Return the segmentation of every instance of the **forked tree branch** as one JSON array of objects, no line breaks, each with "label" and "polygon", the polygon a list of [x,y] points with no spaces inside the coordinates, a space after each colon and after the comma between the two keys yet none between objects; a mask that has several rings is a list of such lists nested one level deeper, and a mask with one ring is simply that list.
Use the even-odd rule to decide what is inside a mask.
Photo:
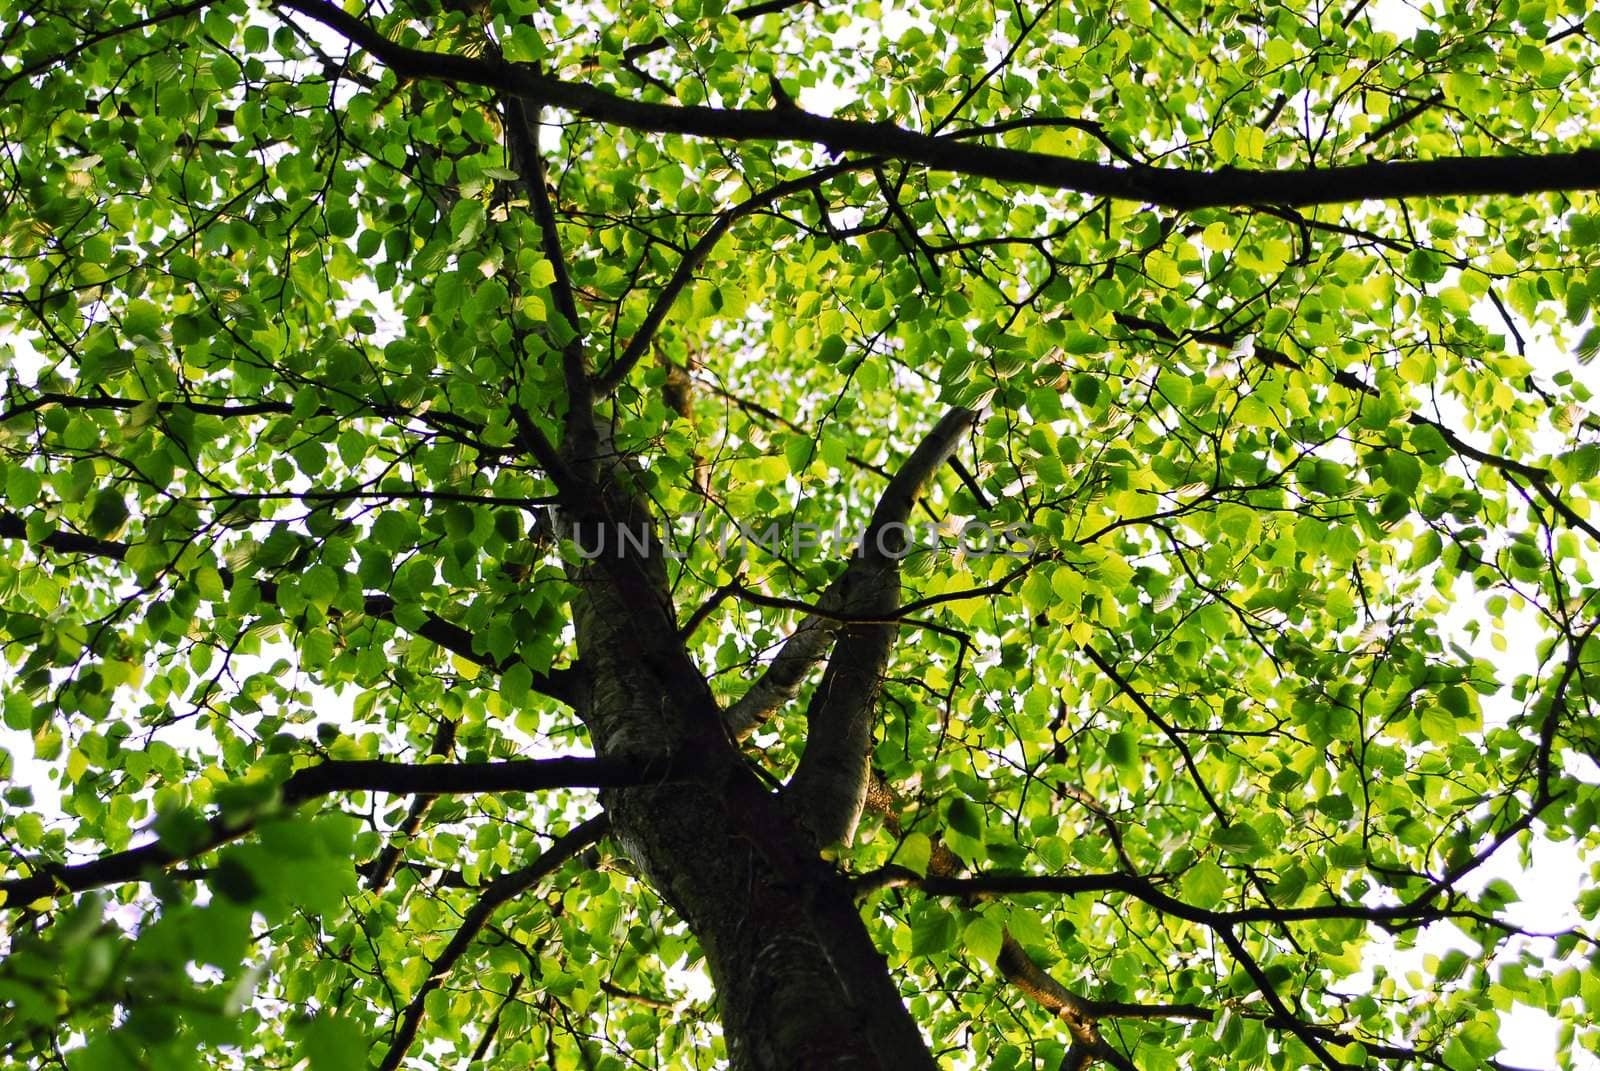
[{"label": "forked tree branch", "polygon": [[613,392],[646,353],[676,301],[717,244],[738,221],[791,194],[817,188],[829,179],[864,166],[863,162],[849,161],[825,167],[811,174],[776,184],[719,213],[697,242],[681,258],[677,267],[649,308],[643,321],[615,362],[597,378],[596,393],[603,395]]},{"label": "forked tree branch", "polygon": [[[809,705],[806,747],[786,790],[819,843],[849,842],[853,838],[867,791],[872,730],[877,696],[898,629],[896,621],[881,620],[846,623],[838,632],[834,650]],[[907,546],[905,526],[918,495],[978,420],[978,412],[958,407],[949,410],[903,463],[882,494],[857,551],[835,585],[839,611],[846,615],[886,617],[898,607],[900,563]]]},{"label": "forked tree branch", "polygon": [[568,404],[566,423],[568,436],[577,436],[585,441],[576,447],[582,454],[593,450],[593,394],[577,304],[558,230],[557,218],[547,185],[546,171],[539,143],[539,110],[537,106],[527,107],[522,99],[508,96],[503,102],[508,144],[540,233],[542,252],[553,273],[550,289],[557,312],[567,323],[570,336],[560,340],[563,372]]},{"label": "forked tree branch", "polygon": [[784,641],[766,669],[742,696],[726,709],[725,720],[729,733],[737,740],[743,741],[798,694],[810,670],[823,659],[839,622],[831,615],[837,612],[841,584],[835,580],[817,601],[820,614],[807,614]]},{"label": "forked tree branch", "polygon": [[[843,605],[850,571],[846,570],[821,595],[813,612],[807,613],[782,645],[762,675],[726,710],[725,719],[729,733],[737,740],[745,739],[799,692],[809,671],[823,659],[838,630],[853,619],[865,624],[876,624],[903,616],[904,607],[867,607],[857,610]],[[890,476],[890,485],[885,491],[878,509],[893,496],[897,502],[904,500],[903,491],[893,485],[898,476]],[[923,464],[913,456],[902,467],[900,475],[906,475]],[[945,433],[936,427],[928,439],[944,441]],[[944,461],[954,461],[954,440],[950,440],[951,449],[944,454]],[[933,468],[919,476],[918,488],[932,476]],[[898,522],[904,523],[909,513],[909,504]],[[918,493],[914,490],[909,499],[914,502]],[[957,423],[966,418],[955,417]]]},{"label": "forked tree branch", "polygon": [[[363,877],[369,889],[380,892],[392,878],[404,854],[405,846],[419,831],[436,797],[419,794],[412,802],[398,829],[389,835],[389,841],[376,857],[363,869]],[[457,722],[447,718],[440,721],[429,750],[430,755],[444,757],[452,754],[457,736]]]},{"label": "forked tree branch", "polygon": [[[1451,449],[1460,456],[1498,470],[1508,478],[1526,480],[1566,524],[1600,542],[1600,529],[1579,514],[1557,489],[1555,475],[1548,469],[1484,450],[1469,443],[1451,427],[1420,412],[1410,411],[1404,418],[1412,427],[1426,427],[1437,433]],[[1181,337],[1160,321],[1119,313],[1115,320],[1125,328],[1146,331],[1170,343],[1186,338],[1211,347],[1234,349],[1245,339],[1243,335],[1230,332],[1206,331],[1189,332]],[[1269,346],[1255,345],[1251,356],[1270,367],[1304,371],[1304,366],[1289,354]],[[1332,374],[1333,382],[1354,393],[1377,398],[1380,391],[1348,369],[1337,369]]]},{"label": "forked tree branch", "polygon": [[1269,1006],[1290,1032],[1304,1044],[1329,1071],[1346,1071],[1350,1066],[1333,1055],[1327,1048],[1322,1038],[1289,1007],[1276,986],[1231,927],[1220,927],[1213,930],[1255,985]]},{"label": "forked tree branch", "polygon": [[863,890],[892,887],[914,887],[929,895],[974,898],[1043,894],[1074,896],[1114,893],[1133,897],[1164,915],[1209,927],[1233,927],[1252,924],[1281,924],[1352,920],[1374,924],[1395,933],[1442,920],[1471,921],[1518,933],[1516,928],[1474,909],[1433,904],[1442,888],[1434,885],[1405,903],[1389,905],[1332,903],[1293,907],[1261,906],[1226,909],[1206,908],[1181,900],[1145,876],[1123,872],[1072,874],[980,873],[964,878],[930,869],[926,876],[899,866],[886,866],[859,876],[856,886]]},{"label": "forked tree branch", "polygon": [[395,1071],[402,1063],[415,1038],[425,1012],[427,996],[446,981],[451,971],[501,906],[524,893],[605,835],[609,829],[609,819],[603,814],[583,822],[561,837],[529,864],[502,876],[489,884],[465,915],[449,942],[430,963],[427,975],[402,1013],[380,1067],[380,1071]]},{"label": "forked tree branch", "polygon": [[[962,878],[960,860],[937,841],[925,875],[891,865],[858,878],[859,889],[912,886],[928,894],[974,900],[998,896],[1045,893],[1080,895],[1110,892],[1130,894],[1164,915],[1205,926],[1216,934],[1259,989],[1269,1011],[1252,1015],[1271,1028],[1293,1034],[1329,1067],[1341,1071],[1347,1066],[1328,1051],[1326,1044],[1362,1044],[1372,1056],[1401,1063],[1443,1064],[1433,1052],[1353,1036],[1322,1024],[1307,1021],[1292,1009],[1238,936],[1237,927],[1248,924],[1357,919],[1397,930],[1446,919],[1464,919],[1515,929],[1475,911],[1431,906],[1434,889],[1402,905],[1327,904],[1296,908],[1252,907],[1227,910],[1207,909],[1175,898],[1143,876],[1128,873],[1061,875],[982,873]],[[1101,1037],[1096,1024],[1107,1019],[1181,1019],[1212,1022],[1216,1010],[1195,1004],[1147,1004],[1097,1000],[1072,993],[1044,972],[1007,932],[996,966],[1013,986],[1066,1022],[1080,1069],[1100,1060],[1120,1069],[1132,1063]],[[1484,1065],[1499,1071],[1521,1071],[1500,1061],[1488,1060]],[[879,808],[893,828],[899,828],[891,812]]]}]

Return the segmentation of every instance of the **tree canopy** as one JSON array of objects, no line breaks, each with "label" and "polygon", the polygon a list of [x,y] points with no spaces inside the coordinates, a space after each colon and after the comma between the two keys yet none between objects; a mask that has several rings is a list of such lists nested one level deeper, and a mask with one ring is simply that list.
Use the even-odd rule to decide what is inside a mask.
[{"label": "tree canopy", "polygon": [[1513,878],[1538,846],[1592,860],[1597,844],[1600,429],[1582,368],[1599,351],[1600,17],[1581,2],[1002,2],[510,0],[0,0],[0,642],[3,646],[0,1053],[22,1068],[876,1069],[1509,1068],[1499,1029],[1515,1005],[1558,1019],[1565,1068],[1600,1047],[1600,890],[1585,888],[1567,918],[1530,931]]}]

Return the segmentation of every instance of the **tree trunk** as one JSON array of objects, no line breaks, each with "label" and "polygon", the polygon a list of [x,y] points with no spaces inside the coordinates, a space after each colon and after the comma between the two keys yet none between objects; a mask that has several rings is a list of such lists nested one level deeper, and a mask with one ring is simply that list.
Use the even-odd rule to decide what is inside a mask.
[{"label": "tree trunk", "polygon": [[671,903],[700,941],[718,994],[720,1016],[733,1068],[755,1071],[847,1067],[891,1070],[935,1067],[842,882],[817,858],[796,849],[807,840],[749,771],[718,761],[707,785],[615,791],[606,801],[616,835],[659,893]]},{"label": "tree trunk", "polygon": [[[616,838],[656,891],[676,910],[700,942],[715,986],[730,1060],[738,1071],[799,1071],[820,1068],[933,1069],[935,1064],[856,908],[849,889],[787,804],[748,764],[724,726],[723,715],[678,635],[658,557],[612,556],[613,546],[603,542],[602,556],[575,567],[574,623],[586,683],[578,707],[600,756],[667,757],[690,775],[669,785],[612,790],[602,796]],[[610,515],[640,515],[636,508],[619,502]],[[642,606],[636,596],[646,586],[658,600]]]}]

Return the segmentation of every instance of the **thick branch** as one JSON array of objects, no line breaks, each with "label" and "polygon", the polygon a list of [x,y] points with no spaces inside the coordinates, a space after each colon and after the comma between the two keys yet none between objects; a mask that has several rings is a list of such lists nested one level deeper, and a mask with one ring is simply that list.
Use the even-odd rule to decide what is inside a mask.
[{"label": "thick branch", "polygon": [[[337,791],[374,791],[401,794],[460,794],[572,788],[602,788],[665,780],[669,769],[609,759],[567,757],[494,763],[412,765],[374,761],[333,761],[301,769],[283,783],[279,792],[284,805],[291,806]],[[255,826],[255,817],[216,815],[206,823],[206,829],[195,842],[179,848],[158,841],[77,865],[44,864],[34,875],[0,882],[0,895],[6,905],[22,906],[55,893],[72,893],[141,879],[145,874],[203,854],[248,834]]]},{"label": "thick branch", "polygon": [[[419,795],[411,804],[403,821],[376,858],[364,868],[363,875],[369,888],[376,892],[382,890],[391,879],[403,856],[405,843],[415,837],[434,801],[434,797]],[[443,758],[452,754],[457,734],[457,722],[444,718],[438,725],[429,753]]]},{"label": "thick branch", "polygon": [[[832,639],[838,623],[836,618],[812,614],[804,617],[781,646],[766,670],[740,698],[728,707],[725,717],[729,733],[737,740],[744,740],[798,693],[808,673],[823,657]],[[826,589],[819,601],[819,609],[826,613],[837,611],[840,584],[836,582]]]},{"label": "thick branch", "polygon": [[1234,931],[1227,926],[1213,930],[1250,977],[1265,1000],[1290,1031],[1331,1071],[1343,1071],[1348,1066],[1329,1051],[1321,1038],[1289,1008],[1274,984]]},{"label": "thick branch", "polygon": [[[511,97],[504,102],[507,137],[535,218],[540,230],[542,252],[554,275],[550,288],[557,312],[567,321],[571,334],[562,343],[562,364],[568,404],[567,422],[568,434],[593,439],[593,398],[577,305],[557,227],[555,210],[548,191],[545,168],[538,140],[539,116],[537,107],[525,109],[521,100]],[[593,442],[587,442],[579,448],[585,453],[593,449]]]},{"label": "thick branch", "polygon": [[561,757],[555,758],[455,764],[406,764],[375,760],[328,761],[296,771],[283,785],[284,803],[294,805],[314,797],[340,791],[369,791],[408,795],[413,794],[436,795],[531,791],[567,787],[605,788],[629,786],[667,780],[671,773],[670,763],[652,765],[611,758]]},{"label": "thick branch", "polygon": [[1540,192],[1600,189],[1600,149],[1538,155],[1440,158],[1422,161],[1376,162],[1315,169],[1256,171],[1223,168],[1212,171],[1106,164],[1041,153],[977,144],[902,128],[890,122],[871,122],[816,115],[794,107],[742,110],[633,101],[596,86],[571,82],[490,57],[476,58],[414,49],[392,42],[374,27],[324,0],[280,0],[280,5],[324,23],[404,77],[483,86],[546,106],[558,107],[605,124],[637,130],[735,141],[810,142],[836,153],[854,152],[1012,184],[1046,187],[1181,209],[1258,204],[1304,205],[1433,196],[1523,195]]},{"label": "thick branch", "polygon": [[1376,924],[1389,929],[1404,929],[1416,924],[1448,919],[1465,919],[1500,926],[1507,926],[1475,910],[1432,905],[1443,885],[1431,885],[1411,901],[1403,904],[1373,906],[1360,904],[1334,903],[1291,908],[1264,906],[1219,910],[1201,907],[1176,898],[1145,877],[1123,872],[1063,875],[990,872],[963,878],[938,874],[931,868],[927,877],[894,865],[862,875],[857,884],[863,888],[913,886],[935,896],[980,897],[1035,894],[1080,895],[1119,893],[1132,896],[1164,914],[1215,929],[1255,923],[1281,924],[1335,920],[1356,920]]},{"label": "thick branch", "polygon": [[[819,843],[850,842],[859,820],[867,788],[873,719],[878,691],[899,627],[892,620],[848,624],[840,630],[833,655],[810,701],[806,749],[786,790]],[[840,612],[851,615],[889,615],[899,606],[899,565],[906,548],[905,525],[922,487],[938,471],[979,417],[972,409],[951,408],[900,467],[881,496],[858,551],[835,585]],[[801,649],[815,641],[808,638]]]},{"label": "thick branch", "polygon": [[[809,671],[823,658],[840,624],[854,619],[869,623],[902,618],[909,608],[873,609],[863,612],[853,612],[842,605],[848,570],[825,589],[812,612],[807,613],[782,645],[764,673],[740,698],[728,707],[725,717],[728,730],[737,740],[745,739],[799,692]],[[885,491],[884,499],[901,493],[894,489],[891,475],[891,487]],[[945,458],[954,465],[954,456],[951,452]]]},{"label": "thick branch", "polygon": [[1029,998],[1050,1011],[1065,1023],[1076,1045],[1080,1045],[1092,1052],[1101,1041],[1090,1004],[1065,988],[1035,963],[1022,946],[1009,932],[1005,932],[996,966],[1008,982]]},{"label": "thick branch", "polygon": [[[11,408],[0,411],[0,425],[57,407],[77,411],[108,411],[131,412],[149,406],[156,414],[183,411],[231,420],[268,414],[289,415],[296,411],[293,403],[285,401],[259,400],[248,402],[200,399],[191,397],[163,400],[126,398],[106,395],[87,396],[45,391],[14,403]],[[471,421],[443,410],[417,411],[371,399],[358,399],[346,393],[345,400],[379,417],[398,423],[414,421],[482,451],[488,449],[479,441],[483,428]],[[319,418],[337,418],[349,416],[350,410],[321,406],[310,415]]]}]

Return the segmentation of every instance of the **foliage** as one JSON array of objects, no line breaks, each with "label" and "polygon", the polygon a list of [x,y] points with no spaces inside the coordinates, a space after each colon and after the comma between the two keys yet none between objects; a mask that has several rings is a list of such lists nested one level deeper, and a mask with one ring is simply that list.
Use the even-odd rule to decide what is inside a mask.
[{"label": "foliage", "polygon": [[[749,714],[744,756],[779,785],[826,725],[815,677],[764,703],[786,635],[894,636],[868,703],[872,780],[860,829],[825,848],[934,1055],[990,1067],[1496,1066],[1502,1017],[1517,1003],[1557,1016],[1568,1050],[1600,1046],[1599,892],[1582,893],[1576,928],[1535,940],[1508,919],[1516,889],[1482,871],[1526,861],[1534,843],[1595,849],[1596,556],[1600,458],[1580,368],[1600,347],[1596,130],[1600,17],[1578,2],[1459,3],[1396,32],[1392,4],[830,4],[392,2],[350,15],[319,0],[155,2],[9,4],[0,25],[0,327],[6,339],[0,570],[7,789],[0,843],[10,938],[0,972],[0,1034],[10,1066],[131,1067],[708,1067],[727,1056],[701,948],[670,890],[598,816],[623,787],[692,770],[618,765],[589,705],[579,491],[623,480],[668,544],[656,557],[690,653],[722,706]],[[864,531],[950,407],[967,413],[951,463],[910,482],[922,521],[887,607],[856,613],[840,585],[849,549],[796,545],[797,531]],[[1452,950],[1391,971],[1388,956],[1445,935]],[[590,440],[628,461],[591,479]]]}]

